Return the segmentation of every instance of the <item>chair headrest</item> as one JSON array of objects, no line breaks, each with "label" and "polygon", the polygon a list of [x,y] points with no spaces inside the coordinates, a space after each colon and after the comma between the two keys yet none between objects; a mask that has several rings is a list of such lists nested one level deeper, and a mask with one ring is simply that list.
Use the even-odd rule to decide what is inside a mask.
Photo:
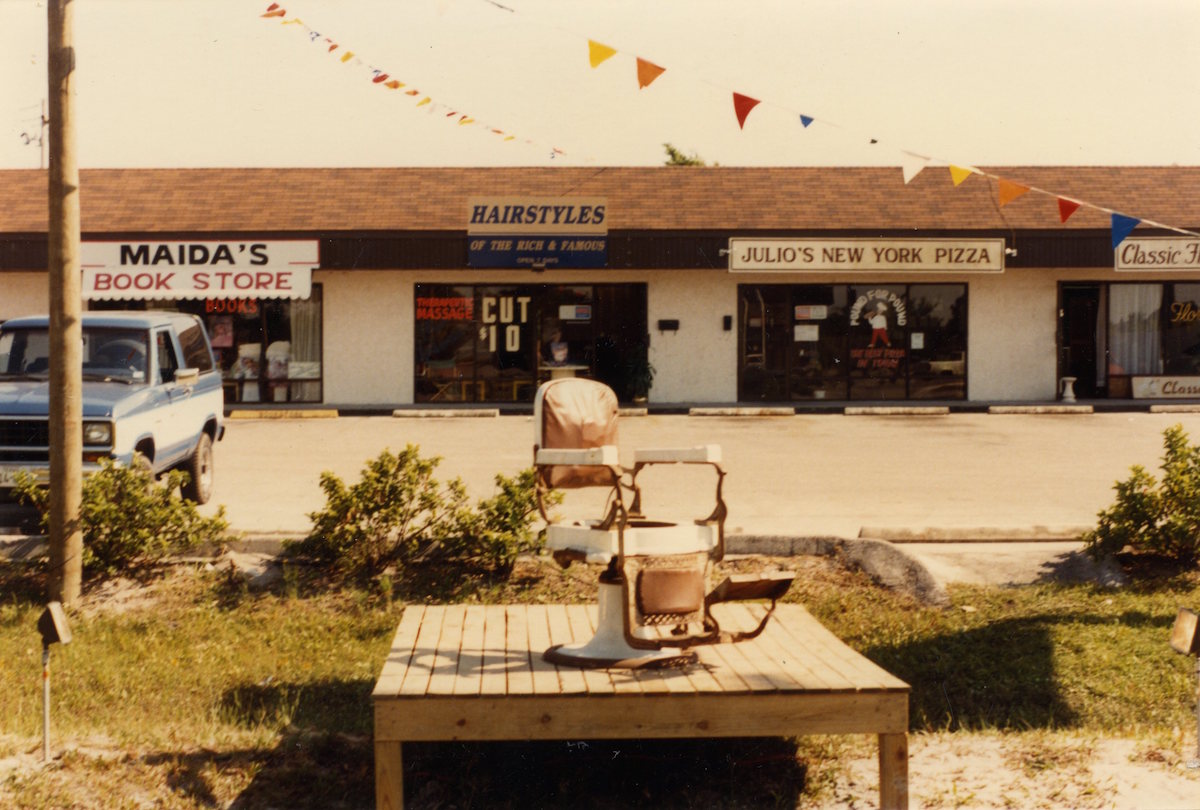
[{"label": "chair headrest", "polygon": [[[588,378],[564,378],[546,382],[538,389],[534,404],[535,442],[539,448],[569,449],[590,448],[618,444],[617,418],[619,409],[616,395],[608,386]],[[544,482],[553,487],[573,487],[611,484],[611,476],[605,471],[574,467],[557,467],[542,471]]]}]

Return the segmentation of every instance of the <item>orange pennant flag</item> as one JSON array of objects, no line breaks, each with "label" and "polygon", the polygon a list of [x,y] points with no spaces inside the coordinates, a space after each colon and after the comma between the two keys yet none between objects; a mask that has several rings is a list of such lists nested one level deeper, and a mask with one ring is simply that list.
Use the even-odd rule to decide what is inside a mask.
[{"label": "orange pennant flag", "polygon": [[1060,216],[1060,221],[1065,223],[1070,216],[1080,207],[1081,203],[1068,199],[1059,197],[1058,200],[1058,205]]},{"label": "orange pennant flag", "polygon": [[950,164],[949,169],[954,186],[957,186],[964,182],[973,172],[969,169],[956,166]]},{"label": "orange pennant flag", "polygon": [[286,10],[277,6],[277,4],[272,4],[272,5],[267,12],[260,15],[263,18],[278,17],[282,17],[286,15]]},{"label": "orange pennant flag", "polygon": [[761,101],[735,92],[733,94],[733,104],[740,128],[744,128],[744,124],[748,115]]},{"label": "orange pennant flag", "polygon": [[589,39],[588,41],[589,49],[589,59],[591,67],[595,68],[615,54],[616,50],[610,47]]},{"label": "orange pennant flag", "polygon": [[1030,188],[1001,178],[999,181],[998,195],[999,199],[999,206],[1002,207],[1011,202],[1017,199],[1028,192]]},{"label": "orange pennant flag", "polygon": [[666,70],[661,67],[641,58],[637,58],[637,73],[639,89],[645,88]]},{"label": "orange pennant flag", "polygon": [[404,83],[397,80],[391,80],[386,83],[386,86],[391,89],[399,89],[405,86]]}]

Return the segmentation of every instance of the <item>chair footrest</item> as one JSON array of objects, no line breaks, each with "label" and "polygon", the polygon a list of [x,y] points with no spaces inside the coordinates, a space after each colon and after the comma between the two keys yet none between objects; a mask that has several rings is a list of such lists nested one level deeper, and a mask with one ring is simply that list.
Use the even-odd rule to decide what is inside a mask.
[{"label": "chair footrest", "polygon": [[717,585],[705,598],[706,604],[710,605],[722,602],[761,599],[778,600],[787,592],[795,578],[794,572],[783,571],[758,574],[738,574],[730,575]]}]

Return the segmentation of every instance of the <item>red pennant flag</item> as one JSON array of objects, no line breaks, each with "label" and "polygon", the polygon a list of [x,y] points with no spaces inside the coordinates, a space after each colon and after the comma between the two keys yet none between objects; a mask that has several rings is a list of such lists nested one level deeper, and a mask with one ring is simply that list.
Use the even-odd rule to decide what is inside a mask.
[{"label": "red pennant flag", "polygon": [[1060,216],[1060,221],[1065,223],[1070,216],[1079,208],[1081,204],[1072,200],[1060,197],[1058,200],[1058,205]]},{"label": "red pennant flag", "polygon": [[277,6],[277,4],[272,4],[268,9],[268,11],[260,16],[263,18],[278,17],[284,17],[286,14],[286,10]]},{"label": "red pennant flag", "polygon": [[637,58],[637,73],[639,89],[645,88],[666,70],[661,67],[641,58]]},{"label": "red pennant flag", "polygon": [[744,128],[744,124],[748,115],[761,101],[735,92],[733,94],[733,104],[740,128]]},{"label": "red pennant flag", "polygon": [[385,82],[389,79],[389,75],[385,73],[380,73],[372,79],[373,83],[381,83]]}]

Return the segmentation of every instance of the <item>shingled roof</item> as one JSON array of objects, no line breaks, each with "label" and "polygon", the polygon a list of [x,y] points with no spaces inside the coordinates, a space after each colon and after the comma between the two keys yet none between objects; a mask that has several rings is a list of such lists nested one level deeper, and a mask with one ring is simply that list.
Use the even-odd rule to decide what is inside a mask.
[{"label": "shingled roof", "polygon": [[[1181,228],[1200,227],[1200,167],[1010,167],[984,171],[1038,189],[1000,208],[996,180],[976,173],[956,188],[944,167],[926,169],[906,186],[899,167],[850,168],[616,167],[612,168],[148,169],[88,169],[80,171],[82,228],[86,233],[133,232],[208,232],[465,231],[468,196],[589,196],[606,198],[610,230],[712,231],[749,230],[1018,230],[1045,231],[1109,228],[1109,211]],[[0,170],[0,233],[44,233],[47,228],[47,173],[41,170]],[[1086,202],[1065,224],[1060,222],[1057,196]]]}]

